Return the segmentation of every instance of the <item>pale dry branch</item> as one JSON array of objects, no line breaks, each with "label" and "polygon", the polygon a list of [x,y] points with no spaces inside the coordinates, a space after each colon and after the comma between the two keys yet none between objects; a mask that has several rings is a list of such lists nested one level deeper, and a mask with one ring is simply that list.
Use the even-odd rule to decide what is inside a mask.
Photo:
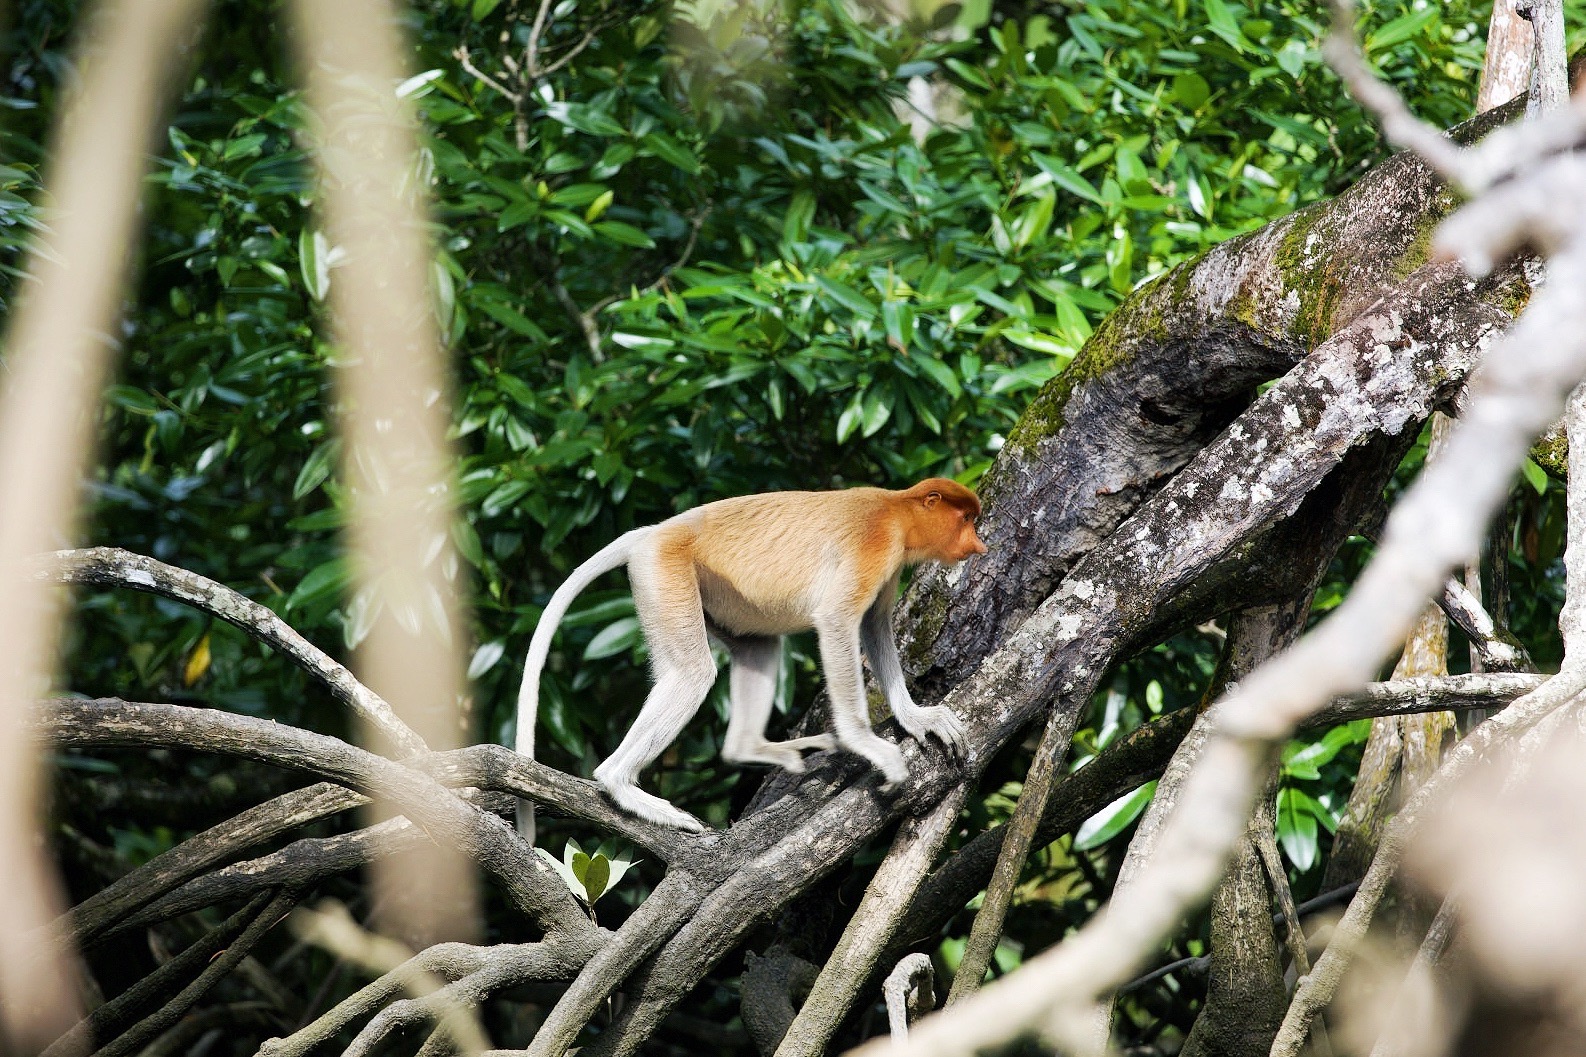
[{"label": "pale dry branch", "polygon": [[[451,424],[451,385],[437,323],[426,184],[415,177],[418,149],[415,113],[396,88],[410,72],[403,61],[409,49],[394,0],[296,0],[291,35],[303,68],[325,230],[343,256],[328,290],[336,342],[342,477],[350,492],[349,565],[352,573],[351,624],[365,634],[357,655],[363,683],[391,703],[397,715],[433,748],[453,748],[462,742],[468,619],[460,583],[462,562],[454,547],[457,453],[446,438]],[[436,843],[373,864],[372,883],[384,925],[424,942],[473,938],[482,927],[475,874],[465,855],[449,843]],[[377,751],[383,749],[383,725],[363,735]]]},{"label": "pale dry branch", "polygon": [[531,981],[568,980],[588,959],[592,948],[580,938],[551,938],[537,943],[483,947],[459,943],[440,943],[417,953],[412,959],[392,968],[289,1037],[266,1040],[260,1051],[260,1057],[304,1057],[356,1022],[377,1013],[396,996],[410,989],[410,979],[422,976],[452,984],[468,981],[481,998],[491,991]]},{"label": "pale dry branch", "polygon": [[1355,7],[1349,0],[1330,0],[1334,28],[1324,39],[1322,46],[1324,56],[1343,81],[1351,96],[1376,116],[1388,140],[1396,146],[1412,150],[1447,182],[1461,187],[1465,176],[1463,152],[1443,131],[1415,117],[1395,90],[1377,77],[1360,49],[1354,33]]},{"label": "pale dry branch", "polygon": [[1451,939],[1457,915],[1457,899],[1451,895],[1444,901],[1422,941],[1388,1012],[1383,1029],[1371,1051],[1370,1057],[1434,1057],[1446,1053],[1450,1037],[1455,1027],[1438,975],[1439,964]]},{"label": "pale dry branch", "polygon": [[78,1020],[69,941],[51,927],[62,907],[57,880],[35,841],[40,809],[40,759],[27,732],[31,703],[50,681],[59,635],[61,594],[28,575],[35,556],[75,537],[80,493],[98,418],[93,409],[116,347],[117,322],[138,220],[138,206],[152,138],[170,75],[181,68],[182,45],[203,22],[203,0],[106,0],[96,12],[77,55],[82,75],[52,135],[40,239],[30,248],[20,300],[5,337],[5,380],[0,395],[0,731],[0,914],[0,1050],[8,1042],[22,1053],[41,1048]]},{"label": "pale dry branch", "polygon": [[[1390,143],[1410,150],[1454,187],[1475,196],[1520,173],[1530,174],[1537,162],[1578,145],[1586,128],[1586,99],[1576,98],[1571,104],[1541,114],[1521,125],[1498,129],[1473,148],[1461,148],[1436,128],[1415,117],[1395,90],[1378,79],[1361,54],[1353,32],[1354,6],[1350,0],[1330,0],[1333,16],[1333,30],[1323,42],[1323,52],[1355,99],[1375,115]],[[1561,35],[1556,43],[1562,57]],[[1542,62],[1553,69],[1551,59]],[[1547,76],[1557,78],[1556,70]]]},{"label": "pale dry branch", "polygon": [[[292,929],[300,937],[374,973],[391,974],[401,966],[414,966],[413,954],[401,943],[361,928],[342,904],[327,901],[312,911],[302,907],[292,915]],[[473,1005],[462,999],[442,980],[416,966],[400,974],[403,987],[415,998],[408,1006],[414,1018],[432,1018],[445,1029],[463,1057],[473,1057],[491,1047]],[[390,1018],[404,1003],[389,1006],[357,1036],[344,1052],[349,1057],[365,1055],[385,1034],[373,1029],[385,1018]]]},{"label": "pale dry branch", "polygon": [[1426,811],[1458,779],[1495,748],[1507,744],[1586,691],[1586,666],[1568,667],[1502,713],[1481,724],[1449,753],[1442,766],[1409,800],[1386,829],[1373,860],[1345,914],[1334,927],[1328,946],[1311,971],[1299,984],[1285,1020],[1273,1045],[1271,1057],[1292,1057],[1302,1050],[1312,1020],[1330,1001],[1366,935],[1366,931],[1403,858],[1406,842]]}]

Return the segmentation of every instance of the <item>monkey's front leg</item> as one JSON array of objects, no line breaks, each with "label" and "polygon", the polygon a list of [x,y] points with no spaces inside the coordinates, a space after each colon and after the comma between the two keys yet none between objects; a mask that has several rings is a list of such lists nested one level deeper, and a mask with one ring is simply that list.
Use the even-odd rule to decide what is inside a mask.
[{"label": "monkey's front leg", "polygon": [[928,737],[935,737],[950,755],[962,760],[967,748],[967,735],[961,720],[945,706],[918,706],[910,695],[897,651],[891,618],[892,605],[896,595],[896,579],[885,586],[866,612],[861,627],[863,648],[891,711],[905,731],[923,745]]},{"label": "monkey's front leg", "polygon": [[906,779],[908,771],[901,752],[896,745],[876,735],[870,726],[863,686],[858,628],[851,623],[833,623],[817,626],[823,675],[826,681],[834,730],[839,745],[866,758],[885,775],[884,789],[890,791]]}]

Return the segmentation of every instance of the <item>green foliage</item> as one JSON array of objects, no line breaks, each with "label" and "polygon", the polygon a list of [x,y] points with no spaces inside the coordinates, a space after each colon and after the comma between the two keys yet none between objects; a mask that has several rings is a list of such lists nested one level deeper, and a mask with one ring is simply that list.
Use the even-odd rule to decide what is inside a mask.
[{"label": "green foliage", "polygon": [[542,846],[534,849],[555,870],[575,895],[591,906],[605,894],[614,889],[634,864],[633,860],[617,856],[615,842],[605,842],[592,853],[586,853],[576,840],[569,839],[560,860]]}]

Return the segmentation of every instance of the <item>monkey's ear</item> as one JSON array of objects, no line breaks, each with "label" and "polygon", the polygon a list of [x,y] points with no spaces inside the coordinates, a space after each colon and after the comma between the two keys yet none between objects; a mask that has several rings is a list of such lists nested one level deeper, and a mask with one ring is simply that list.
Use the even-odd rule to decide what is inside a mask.
[{"label": "monkey's ear", "polygon": [[932,490],[925,495],[922,501],[924,506],[928,509],[933,509],[942,499],[942,494],[938,491]]}]

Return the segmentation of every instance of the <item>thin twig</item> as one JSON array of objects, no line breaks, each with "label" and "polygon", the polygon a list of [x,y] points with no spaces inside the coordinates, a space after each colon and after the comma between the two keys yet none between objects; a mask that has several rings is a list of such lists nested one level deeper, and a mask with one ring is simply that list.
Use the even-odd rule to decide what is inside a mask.
[{"label": "thin twig", "polygon": [[457,59],[464,71],[502,96],[515,106],[519,104],[523,98],[523,93],[508,88],[495,78],[483,72],[473,64],[468,48],[464,45],[458,45],[452,52],[453,57]]},{"label": "thin twig", "polygon": [[391,739],[403,755],[418,755],[428,751],[421,737],[398,718],[390,705],[343,666],[309,641],[268,608],[215,581],[146,556],[117,548],[100,547],[56,552],[38,567],[37,576],[54,582],[115,587],[151,593],[183,603],[224,620],[283,655],[327,689],[336,698]]},{"label": "thin twig", "polygon": [[1070,745],[1077,716],[1075,709],[1053,705],[1024,782],[1012,817],[1008,823],[999,856],[981,906],[976,916],[947,999],[948,1008],[978,990],[1001,936],[1005,918],[1031,848],[1032,840]]},{"label": "thin twig", "polygon": [[929,1011],[933,1002],[934,971],[930,958],[922,953],[914,953],[901,959],[883,983],[883,993],[888,1019],[890,1037],[896,1041],[906,1041],[912,1016]]}]

